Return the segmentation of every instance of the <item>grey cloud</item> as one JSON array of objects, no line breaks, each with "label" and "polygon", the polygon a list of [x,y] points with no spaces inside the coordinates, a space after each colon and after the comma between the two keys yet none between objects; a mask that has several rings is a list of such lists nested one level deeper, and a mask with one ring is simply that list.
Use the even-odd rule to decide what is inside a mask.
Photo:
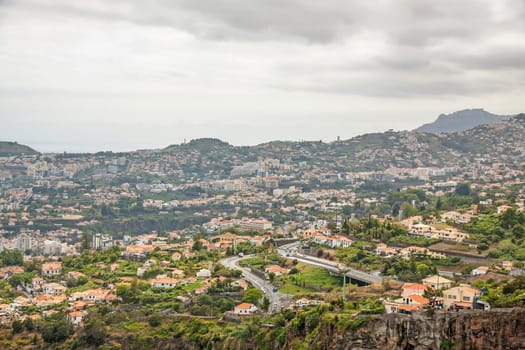
[{"label": "grey cloud", "polygon": [[435,96],[442,96],[480,92],[482,90],[489,91],[489,86],[476,86],[476,91],[473,91],[470,86],[460,80],[448,79],[427,79],[424,81],[420,81],[409,79],[392,79],[388,76],[378,77],[356,78],[350,78],[336,82],[332,81],[316,80],[310,83],[302,84],[298,86],[285,86],[281,88],[289,90],[296,90],[334,94],[381,97],[404,98],[432,95]]},{"label": "grey cloud", "polygon": [[[262,1],[220,0],[208,2],[189,0],[160,0],[155,2],[114,0],[97,7],[90,2],[72,1],[54,1],[23,0],[4,2],[12,6],[25,6],[38,10],[61,12],[67,15],[85,16],[102,20],[124,20],[143,25],[167,26],[183,30],[203,38],[222,40],[287,40],[298,39],[316,43],[327,43],[351,37],[364,29],[384,33],[389,40],[404,45],[419,46],[444,38],[476,38],[491,30],[498,24],[493,21],[488,3],[474,0],[462,1],[413,1],[373,3],[355,0],[313,2],[309,0],[291,0],[287,1],[271,0]],[[515,18],[517,23],[524,18]]]},{"label": "grey cloud", "polygon": [[460,55],[455,59],[465,68],[488,70],[512,70],[519,69],[517,70],[525,69],[525,48],[516,47],[511,49],[495,49],[488,52],[483,52],[476,54],[468,54]]},{"label": "grey cloud", "polygon": [[[146,124],[158,121],[157,129],[166,130],[165,125],[173,125],[173,130],[166,133],[166,144],[173,143],[171,132],[176,129],[180,139],[203,136],[202,125],[209,125],[206,134],[245,143],[254,136],[260,141],[276,138],[326,137],[345,123],[351,132],[370,131],[371,120],[383,127],[392,115],[397,118],[392,127],[407,125],[408,114],[415,124],[423,114],[430,118],[440,113],[474,105],[505,114],[521,112],[525,87],[525,16],[523,0],[466,0],[348,1],[276,0],[257,1],[137,0],[0,0],[0,93],[0,109],[6,115],[28,118],[15,129],[0,128],[11,139],[27,125],[48,125],[52,119],[56,138],[68,133],[62,124],[76,124],[80,120],[93,123],[92,117],[125,126],[131,117]],[[136,134],[123,128],[121,140],[133,135],[132,144],[143,134],[156,135],[156,130],[136,127]],[[307,123],[313,123],[308,130],[296,131]],[[116,128],[108,128],[107,140]],[[374,117],[383,113],[384,119]]]}]

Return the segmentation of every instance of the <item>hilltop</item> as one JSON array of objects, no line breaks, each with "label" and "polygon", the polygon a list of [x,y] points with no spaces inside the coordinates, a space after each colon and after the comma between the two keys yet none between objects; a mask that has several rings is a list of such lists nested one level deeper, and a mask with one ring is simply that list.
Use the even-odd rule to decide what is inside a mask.
[{"label": "hilltop", "polygon": [[393,167],[403,168],[420,167],[452,167],[463,166],[476,161],[480,157],[493,161],[501,161],[502,155],[511,164],[521,160],[522,146],[525,142],[525,121],[522,115],[505,119],[500,118],[498,123],[478,126],[465,131],[437,134],[418,131],[409,131],[374,133],[357,136],[350,139],[327,143],[319,141],[298,142],[286,141],[277,141],[251,146],[234,146],[216,139],[197,139],[185,144],[169,146],[160,152],[181,160],[184,171],[199,173],[214,173],[223,176],[228,176],[233,167],[265,158],[277,159],[287,164],[304,162],[331,171],[371,171],[382,170]]},{"label": "hilltop", "polygon": [[447,133],[464,131],[485,124],[491,124],[499,122],[510,116],[506,116],[493,114],[482,109],[467,109],[448,114],[441,114],[434,122],[425,124],[415,130],[420,132],[437,133]]},{"label": "hilltop", "polygon": [[[520,164],[523,158],[525,139],[525,113],[512,117],[498,117],[498,123],[483,124],[467,130],[447,133],[432,133],[419,130],[363,134],[349,139],[326,143],[321,141],[274,141],[252,146],[235,146],[215,138],[202,138],[156,150],[144,150],[120,154],[121,156],[132,155],[151,157],[166,157],[183,172],[210,177],[229,177],[233,168],[241,166],[252,167],[254,162],[258,162],[262,159],[273,159],[274,167],[279,161],[285,167],[291,164],[308,164],[308,166],[334,172],[363,171],[381,171],[389,168],[446,167],[464,167],[479,161],[498,162],[505,161],[509,164]],[[30,147],[9,142],[2,142],[0,146],[0,155],[33,154],[38,153]]]},{"label": "hilltop", "polygon": [[19,144],[16,142],[12,142],[0,141],[0,156],[9,156],[13,155],[30,154],[38,154],[38,152],[30,147],[25,145]]}]

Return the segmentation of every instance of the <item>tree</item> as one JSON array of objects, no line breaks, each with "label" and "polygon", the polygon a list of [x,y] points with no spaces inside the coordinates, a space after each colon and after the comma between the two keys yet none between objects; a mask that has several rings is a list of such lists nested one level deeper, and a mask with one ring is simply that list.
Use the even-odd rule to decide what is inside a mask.
[{"label": "tree", "polygon": [[258,305],[263,296],[263,292],[258,289],[254,288],[249,288],[245,293],[243,297],[243,301],[257,305]]},{"label": "tree", "polygon": [[70,325],[64,317],[63,319],[59,319],[46,322],[42,330],[42,337],[45,342],[49,343],[53,343],[62,342],[67,339],[68,339],[70,335],[73,331],[71,324]]},{"label": "tree", "polygon": [[265,296],[263,299],[262,308],[264,311],[268,311],[270,306],[270,302],[269,298]]},{"label": "tree", "polygon": [[9,280],[10,285],[14,288],[18,287],[18,286],[26,284],[30,284],[34,275],[33,273],[29,273],[25,272],[23,273],[13,274]]},{"label": "tree", "polygon": [[511,208],[507,210],[506,210],[500,218],[501,226],[505,228],[506,229],[511,229],[514,225],[518,223],[518,216],[516,210],[517,209]]},{"label": "tree", "polygon": [[203,248],[203,245],[201,241],[197,238],[193,244],[192,249],[192,251],[198,252],[199,251]]},{"label": "tree", "polygon": [[268,275],[270,282],[273,283],[275,279],[275,275],[276,276],[274,272],[270,272]]},{"label": "tree", "polygon": [[440,211],[442,209],[443,205],[442,201],[440,197],[437,198],[439,199],[437,199],[435,207],[437,211]]},{"label": "tree", "polygon": [[134,301],[135,301],[135,296],[129,284],[122,284],[117,287],[117,296],[121,298],[124,303],[128,303]]},{"label": "tree", "polygon": [[30,332],[33,331],[34,327],[34,324],[31,318],[29,317],[28,317],[24,320],[23,324],[26,330]]},{"label": "tree", "polygon": [[350,233],[350,226],[347,219],[344,220],[344,221],[341,229],[343,234],[349,235]]},{"label": "tree", "polygon": [[23,330],[23,325],[21,321],[17,320],[16,320],[12,322],[12,333],[15,334],[21,333]]},{"label": "tree", "polygon": [[521,224],[515,224],[512,230],[513,236],[519,239],[523,238],[525,234],[525,226],[524,226]]},{"label": "tree", "polygon": [[81,250],[84,251],[84,250],[88,250],[90,245],[90,241],[91,241],[89,233],[84,231],[82,234],[81,242],[82,242],[81,246]]},{"label": "tree", "polygon": [[84,333],[81,339],[87,344],[92,345],[96,345],[98,346],[104,344],[106,339],[106,330],[104,322],[98,318],[94,318],[88,322],[84,328]]},{"label": "tree", "polygon": [[10,266],[19,265],[19,266],[23,265],[23,257],[22,253],[18,250],[14,249],[16,250],[3,249],[0,253],[0,266]]},{"label": "tree", "polygon": [[467,183],[461,183],[459,184],[458,184],[455,190],[455,193],[458,195],[465,196],[469,196],[471,192],[471,189],[469,184]]}]

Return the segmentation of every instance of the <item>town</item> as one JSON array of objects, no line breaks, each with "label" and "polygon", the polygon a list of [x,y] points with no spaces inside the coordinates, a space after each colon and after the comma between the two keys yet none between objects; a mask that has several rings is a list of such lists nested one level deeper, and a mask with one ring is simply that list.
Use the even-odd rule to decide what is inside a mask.
[{"label": "town", "polygon": [[[327,144],[316,142],[275,142],[252,147],[235,147],[214,139],[200,139],[162,149],[123,153],[101,152],[93,154],[40,154],[28,148],[23,151],[0,153],[0,323],[11,338],[26,331],[32,337],[16,338],[20,345],[56,344],[73,342],[103,345],[112,337],[128,333],[136,334],[135,344],[160,334],[161,327],[174,327],[168,320],[178,320],[183,327],[207,328],[195,342],[204,346],[214,337],[224,337],[223,329],[241,328],[248,333],[254,321],[284,342],[285,337],[278,328],[312,311],[348,322],[348,327],[357,327],[373,315],[396,313],[410,316],[432,312],[459,313],[523,306],[525,301],[525,219],[524,117],[516,117],[497,127],[483,126],[461,133],[438,136],[415,132],[385,132]],[[459,144],[457,139],[469,138],[470,145]]]}]

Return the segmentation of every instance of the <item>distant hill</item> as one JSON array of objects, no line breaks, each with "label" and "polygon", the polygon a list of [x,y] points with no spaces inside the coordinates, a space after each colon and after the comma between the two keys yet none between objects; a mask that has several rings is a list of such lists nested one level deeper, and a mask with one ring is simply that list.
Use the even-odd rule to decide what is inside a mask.
[{"label": "distant hill", "polygon": [[511,116],[505,116],[493,114],[481,109],[468,109],[466,110],[458,111],[447,115],[443,114],[439,115],[435,121],[431,123],[425,124],[414,130],[416,131],[432,133],[447,133],[464,131],[481,125],[497,123]]},{"label": "distant hill", "polygon": [[213,138],[200,138],[198,139],[194,139],[187,143],[179,145],[171,145],[165,148],[164,151],[169,151],[180,148],[186,148],[195,149],[205,153],[213,150],[222,149],[227,149],[232,147],[231,145],[219,139]]},{"label": "distant hill", "polygon": [[446,133],[431,133],[416,131],[409,131],[374,133],[357,136],[350,139],[327,143],[318,141],[274,141],[252,146],[234,146],[217,139],[199,139],[179,145],[172,145],[159,152],[170,154],[174,164],[186,173],[200,174],[207,178],[224,178],[230,175],[233,168],[249,162],[256,162],[261,159],[278,159],[284,164],[301,164],[306,168],[321,168],[327,171],[341,172],[356,171],[376,171],[394,167],[401,168],[426,167],[458,167],[465,166],[482,158],[488,162],[521,163],[525,153],[525,115],[521,115],[514,117],[498,117],[498,123],[484,124],[462,131]]},{"label": "distant hill", "polygon": [[0,141],[0,156],[8,156],[24,154],[38,154],[38,152],[31,148],[31,147],[14,142],[10,142]]}]

